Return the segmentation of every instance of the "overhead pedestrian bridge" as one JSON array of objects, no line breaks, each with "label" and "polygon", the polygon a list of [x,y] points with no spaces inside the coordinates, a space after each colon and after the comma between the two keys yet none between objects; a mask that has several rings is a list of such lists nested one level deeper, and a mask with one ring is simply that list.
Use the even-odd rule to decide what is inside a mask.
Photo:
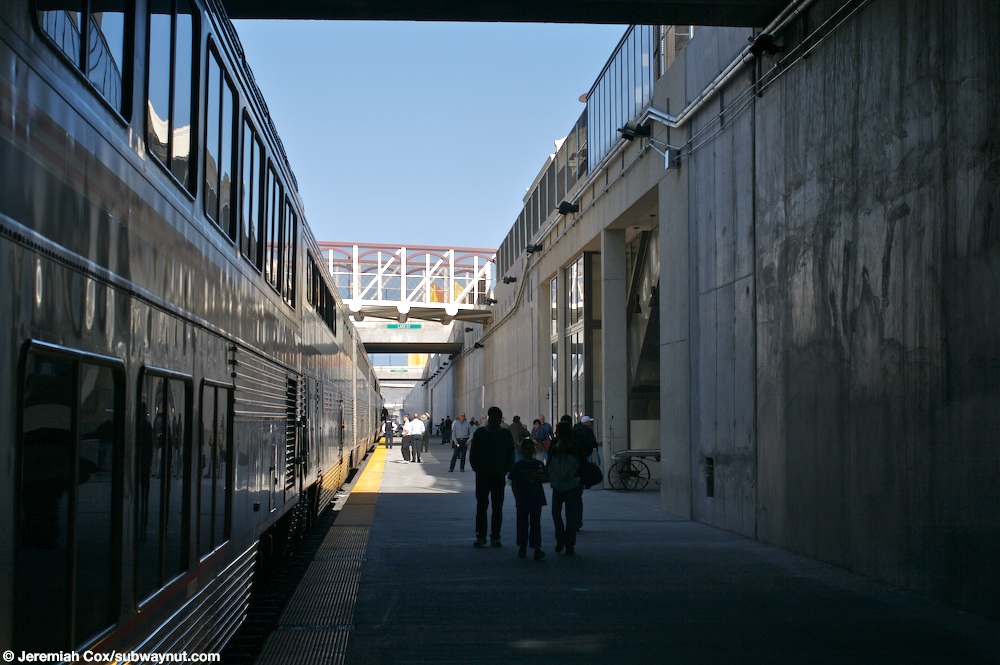
[{"label": "overhead pedestrian bridge", "polygon": [[453,353],[462,350],[466,325],[470,323],[487,325],[494,317],[495,250],[482,248],[445,248],[429,246],[362,245],[321,241],[319,245],[330,272],[333,276],[341,298],[352,313],[366,349],[369,353]]},{"label": "overhead pedestrian bridge", "polygon": [[320,247],[343,300],[358,322],[368,317],[394,320],[401,324],[413,319],[448,324],[455,320],[485,324],[493,319],[492,295],[495,278],[495,250],[479,248],[445,248],[425,246],[363,245],[320,241]]}]

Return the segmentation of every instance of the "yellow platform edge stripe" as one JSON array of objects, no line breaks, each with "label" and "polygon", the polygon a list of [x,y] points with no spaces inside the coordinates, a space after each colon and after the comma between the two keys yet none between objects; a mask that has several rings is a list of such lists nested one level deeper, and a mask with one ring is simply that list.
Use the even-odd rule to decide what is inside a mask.
[{"label": "yellow platform edge stripe", "polygon": [[379,444],[371,455],[369,460],[352,490],[351,495],[358,494],[378,494],[381,486],[386,460],[387,449],[383,446]]}]

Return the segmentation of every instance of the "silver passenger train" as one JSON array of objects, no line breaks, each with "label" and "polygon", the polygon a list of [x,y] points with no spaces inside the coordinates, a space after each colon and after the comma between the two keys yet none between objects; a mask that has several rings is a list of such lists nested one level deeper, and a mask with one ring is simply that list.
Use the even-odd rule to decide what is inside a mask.
[{"label": "silver passenger train", "polygon": [[215,0],[13,0],[0,4],[0,290],[0,474],[0,649],[31,653],[218,652],[244,619],[258,557],[278,549],[319,514],[373,444],[382,404],[372,367],[324,268],[316,241],[306,225],[293,174],[231,24]]}]

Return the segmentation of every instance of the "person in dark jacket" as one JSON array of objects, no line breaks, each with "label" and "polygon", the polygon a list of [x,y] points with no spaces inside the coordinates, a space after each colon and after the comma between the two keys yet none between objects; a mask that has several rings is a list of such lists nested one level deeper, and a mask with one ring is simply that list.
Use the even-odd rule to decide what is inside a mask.
[{"label": "person in dark jacket", "polygon": [[[573,426],[572,431],[573,437],[579,449],[580,454],[587,460],[591,459],[594,450],[599,446],[593,430],[594,424],[594,420],[590,416],[584,415],[577,424]],[[577,526],[578,531],[582,530],[583,508],[583,503],[581,498],[580,510],[579,515],[580,521]]]},{"label": "person in dark jacket", "polygon": [[[585,457],[573,437],[571,422],[560,421],[556,426],[555,437],[550,448],[546,469],[552,490],[552,513],[555,531],[557,553],[565,550],[566,555],[575,555],[576,534],[582,521],[582,489],[578,475],[580,466]],[[565,523],[562,514],[565,505]]]},{"label": "person in dark jacket", "polygon": [[534,560],[541,560],[545,555],[541,548],[541,515],[542,507],[547,504],[543,483],[547,481],[544,465],[540,460],[534,459],[535,443],[530,437],[523,437],[519,448],[520,458],[514,464],[508,475],[516,502],[517,516],[516,542],[518,547],[518,557],[525,557],[528,545],[534,549]]},{"label": "person in dark jacket", "polygon": [[512,422],[508,427],[519,449],[523,439],[530,436],[530,432],[521,421],[520,416],[516,415],[512,418]]},{"label": "person in dark jacket", "polygon": [[489,525],[491,543],[493,547],[501,547],[501,530],[506,475],[514,463],[514,440],[509,430],[501,426],[503,414],[500,408],[493,406],[488,411],[486,426],[476,429],[472,437],[469,450],[469,462],[476,475],[476,492],[477,508],[475,525],[477,538],[473,546],[484,547],[486,543],[487,513],[492,499],[492,513]]},{"label": "person in dark jacket", "polygon": [[572,430],[573,436],[585,457],[589,460],[594,450],[599,446],[593,430],[594,424],[594,420],[590,416],[584,415],[577,424],[573,426]]}]

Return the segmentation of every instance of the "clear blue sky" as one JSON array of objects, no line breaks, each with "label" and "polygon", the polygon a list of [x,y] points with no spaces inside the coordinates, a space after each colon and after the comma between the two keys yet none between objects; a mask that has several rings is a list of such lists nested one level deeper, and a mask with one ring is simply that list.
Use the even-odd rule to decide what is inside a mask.
[{"label": "clear blue sky", "polygon": [[319,240],[497,248],[520,212],[524,193],[553,149],[554,141],[566,135],[585,108],[578,98],[588,91],[628,26],[549,24],[292,21],[236,21],[236,25],[249,62],[289,156],[310,225]]}]

